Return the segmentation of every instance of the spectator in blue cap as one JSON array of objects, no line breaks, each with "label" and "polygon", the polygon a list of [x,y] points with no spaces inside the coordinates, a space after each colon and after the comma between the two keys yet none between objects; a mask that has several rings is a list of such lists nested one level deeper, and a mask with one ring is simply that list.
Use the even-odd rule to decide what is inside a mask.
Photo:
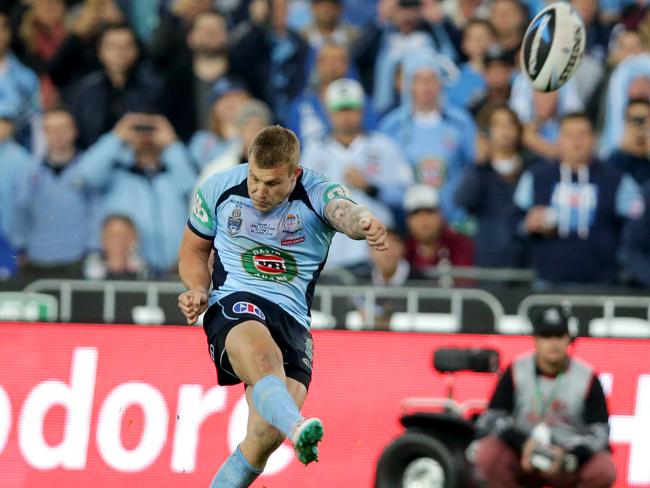
[{"label": "spectator in blue cap", "polygon": [[222,78],[213,85],[204,103],[209,109],[209,125],[206,129],[197,131],[192,137],[189,144],[189,150],[195,165],[200,169],[204,168],[206,164],[218,157],[231,146],[238,133],[236,122],[237,115],[241,109],[251,97],[245,82],[235,77],[227,76]]}]

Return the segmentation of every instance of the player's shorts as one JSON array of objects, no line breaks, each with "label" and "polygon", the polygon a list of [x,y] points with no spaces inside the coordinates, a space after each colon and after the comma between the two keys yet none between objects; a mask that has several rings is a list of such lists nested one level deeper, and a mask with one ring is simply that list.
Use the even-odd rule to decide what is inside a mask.
[{"label": "player's shorts", "polygon": [[245,321],[253,320],[265,324],[282,353],[286,376],[295,379],[308,388],[311,378],[313,355],[313,340],[310,332],[291,315],[276,304],[257,295],[245,292],[236,292],[222,298],[208,309],[203,320],[203,327],[206,334],[210,356],[216,367],[219,385],[234,385],[242,382],[234,372],[225,349],[226,336],[233,327]]}]

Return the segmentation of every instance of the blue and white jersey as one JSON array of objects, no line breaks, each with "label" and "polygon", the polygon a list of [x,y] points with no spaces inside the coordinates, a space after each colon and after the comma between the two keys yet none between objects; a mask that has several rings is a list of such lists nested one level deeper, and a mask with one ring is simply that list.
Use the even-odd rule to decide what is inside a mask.
[{"label": "blue and white jersey", "polygon": [[247,189],[248,164],[241,164],[229,170],[215,174],[204,182],[195,195],[188,224],[189,228],[199,236],[213,241],[214,252],[213,287],[209,301],[211,305],[233,292],[247,291],[258,295],[276,303],[306,327],[310,325],[310,308],[317,279],[324,265],[331,241],[336,231],[326,220],[325,207],[332,199],[350,199],[350,193],[344,186],[329,181],[317,172],[304,168],[290,197],[268,212],[263,213],[254,208]]}]

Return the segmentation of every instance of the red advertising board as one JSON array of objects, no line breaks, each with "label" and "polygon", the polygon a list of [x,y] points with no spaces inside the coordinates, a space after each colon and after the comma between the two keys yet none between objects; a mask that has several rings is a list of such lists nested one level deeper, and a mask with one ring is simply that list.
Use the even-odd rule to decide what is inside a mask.
[{"label": "red advertising board", "polygon": [[[202,330],[197,328],[59,324],[4,324],[0,326],[0,486],[4,488],[35,487],[207,487],[216,469],[243,436],[247,412],[242,387],[218,388]],[[326,429],[319,463],[304,467],[298,463],[287,444],[274,454],[264,475],[252,486],[269,488],[300,487],[371,488],[375,463],[383,447],[400,434],[400,402],[407,397],[444,396],[445,380],[431,369],[432,353],[438,346],[484,346],[499,349],[504,363],[532,346],[529,337],[358,332],[315,331],[315,374],[303,412],[323,418]],[[650,341],[634,340],[579,339],[573,346],[574,352],[601,370],[612,416],[612,442],[620,487],[650,487]],[[458,400],[487,398],[495,384],[495,376],[464,373],[457,375],[456,392]]]}]

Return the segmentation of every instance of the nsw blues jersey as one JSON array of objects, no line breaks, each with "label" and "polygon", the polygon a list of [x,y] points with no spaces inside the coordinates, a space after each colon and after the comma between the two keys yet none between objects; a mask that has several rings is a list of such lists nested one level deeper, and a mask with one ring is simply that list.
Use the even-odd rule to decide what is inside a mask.
[{"label": "nsw blues jersey", "polygon": [[324,214],[327,203],[336,198],[350,199],[349,192],[345,187],[327,180],[320,174],[305,168],[297,180],[295,188],[286,200],[265,214],[255,209],[249,196],[247,186],[248,164],[243,164],[211,176],[201,185],[194,198],[188,225],[193,232],[203,238],[213,240],[214,251],[213,288],[210,297],[210,306],[230,293],[245,291],[254,293],[276,303],[306,327],[311,323],[309,311],[317,278],[324,265],[332,238],[336,231],[328,223]]}]

